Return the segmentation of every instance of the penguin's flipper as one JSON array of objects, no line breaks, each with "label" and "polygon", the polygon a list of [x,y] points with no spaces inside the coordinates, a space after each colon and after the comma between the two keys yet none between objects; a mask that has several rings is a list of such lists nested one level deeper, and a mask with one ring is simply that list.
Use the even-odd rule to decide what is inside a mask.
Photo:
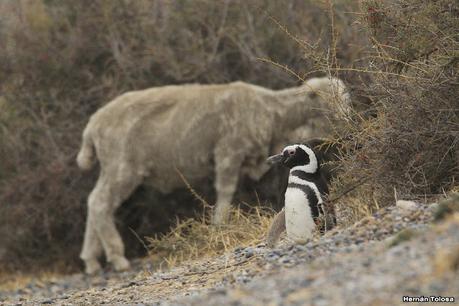
[{"label": "penguin's flipper", "polygon": [[281,234],[286,230],[285,215],[285,211],[283,208],[274,218],[271,225],[267,235],[266,242],[267,246],[271,248],[273,248],[277,242]]}]

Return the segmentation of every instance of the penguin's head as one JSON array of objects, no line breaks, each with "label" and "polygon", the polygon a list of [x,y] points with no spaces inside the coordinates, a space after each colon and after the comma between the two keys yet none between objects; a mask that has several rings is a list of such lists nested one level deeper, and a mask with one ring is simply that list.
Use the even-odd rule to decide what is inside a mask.
[{"label": "penguin's head", "polygon": [[277,163],[281,163],[285,166],[291,169],[299,170],[303,171],[307,173],[314,173],[318,172],[319,168],[319,163],[316,155],[312,149],[307,146],[303,144],[293,144],[285,147],[280,154],[274,155],[267,159],[268,163],[272,164]]}]

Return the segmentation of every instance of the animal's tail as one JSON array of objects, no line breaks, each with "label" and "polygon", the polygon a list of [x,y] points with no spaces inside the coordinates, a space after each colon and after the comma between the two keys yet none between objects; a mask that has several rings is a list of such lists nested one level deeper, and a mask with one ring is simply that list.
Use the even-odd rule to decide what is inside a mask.
[{"label": "animal's tail", "polygon": [[94,165],[95,161],[95,149],[93,141],[91,134],[88,129],[85,129],[84,134],[83,132],[82,144],[76,160],[79,167],[81,169],[86,171],[91,169]]}]

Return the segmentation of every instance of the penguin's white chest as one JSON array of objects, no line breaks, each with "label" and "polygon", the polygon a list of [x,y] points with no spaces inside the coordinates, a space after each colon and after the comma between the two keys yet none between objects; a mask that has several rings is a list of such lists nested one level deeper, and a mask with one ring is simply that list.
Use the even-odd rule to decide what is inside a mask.
[{"label": "penguin's white chest", "polygon": [[305,243],[312,237],[312,233],[315,227],[315,224],[312,215],[307,196],[301,189],[288,187],[286,191],[285,196],[285,216],[287,236],[295,242],[298,243]]}]

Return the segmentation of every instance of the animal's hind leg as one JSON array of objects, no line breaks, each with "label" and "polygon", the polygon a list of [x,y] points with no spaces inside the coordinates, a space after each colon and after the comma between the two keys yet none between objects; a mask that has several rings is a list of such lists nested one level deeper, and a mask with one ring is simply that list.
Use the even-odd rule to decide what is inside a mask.
[{"label": "animal's hind leg", "polygon": [[101,242],[107,258],[107,261],[113,264],[114,268],[119,271],[128,269],[130,265],[124,254],[124,245],[115,225],[115,221],[114,214],[116,210],[120,205],[132,192],[140,184],[140,179],[134,176],[130,176],[124,173],[121,180],[115,176],[104,175],[100,177],[98,184],[98,188],[88,203],[88,213],[91,217],[98,236]]},{"label": "animal's hind leg", "polygon": [[96,231],[94,224],[93,215],[88,213],[85,232],[84,241],[82,251],[80,257],[85,263],[85,272],[88,274],[94,274],[102,269],[98,259],[102,254],[103,251],[101,242]]},{"label": "animal's hind leg", "polygon": [[[82,250],[80,254],[80,258],[85,262],[85,272],[88,274],[93,274],[101,270],[101,266],[98,259],[102,254],[103,250],[102,245],[97,233],[95,225],[94,214],[88,209],[87,215],[85,232],[83,246]],[[91,193],[88,198],[88,208],[92,202],[93,203],[97,194],[101,184],[101,180],[99,179],[95,187]]]}]

